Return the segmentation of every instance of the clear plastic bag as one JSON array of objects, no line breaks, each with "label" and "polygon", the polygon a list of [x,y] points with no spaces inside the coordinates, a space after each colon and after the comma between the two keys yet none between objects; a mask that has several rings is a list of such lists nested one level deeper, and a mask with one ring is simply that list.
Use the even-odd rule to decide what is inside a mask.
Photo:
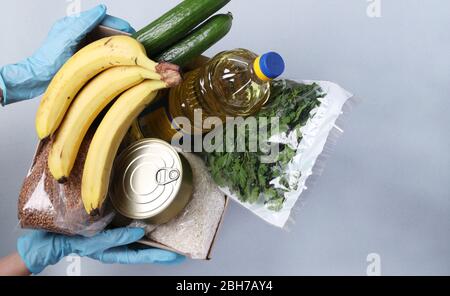
[{"label": "clear plastic bag", "polygon": [[[265,164],[260,158],[265,156],[265,152],[249,153],[232,152],[206,153],[207,164],[214,178],[224,193],[266,221],[278,227],[284,227],[289,218],[296,203],[306,188],[305,184],[309,177],[316,173],[317,166],[320,165],[318,160],[335,131],[343,132],[336,124],[337,120],[343,113],[344,106],[353,95],[334,83],[325,81],[306,81],[298,82],[290,80],[275,81],[272,87],[272,94],[269,102],[256,117],[275,117],[280,120],[276,124],[280,131],[268,135],[267,145],[278,147],[279,152],[270,164]],[[251,142],[248,130],[245,142]],[[278,103],[274,100],[284,100]],[[276,170],[276,174],[271,173]]]},{"label": "clear plastic bag", "polygon": [[24,182],[19,196],[18,207],[18,217],[22,228],[39,229],[69,235],[75,235],[92,236],[102,230],[110,223],[114,216],[114,211],[104,209],[101,215],[93,217],[87,214],[84,208],[81,197],[81,178],[86,155],[92,135],[90,132],[86,137],[80,149],[80,152],[71,174],[66,183],[60,185],[52,176],[47,165],[48,154],[51,147],[51,140],[45,140],[40,143],[31,168]]}]

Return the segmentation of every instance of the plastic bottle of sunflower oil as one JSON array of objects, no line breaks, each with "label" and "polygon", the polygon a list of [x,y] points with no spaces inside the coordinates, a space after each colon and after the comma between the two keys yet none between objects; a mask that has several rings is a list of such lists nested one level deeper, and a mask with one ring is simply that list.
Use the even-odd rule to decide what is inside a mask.
[{"label": "plastic bottle of sunflower oil", "polygon": [[257,113],[267,101],[270,95],[270,81],[283,73],[286,65],[279,53],[271,52],[259,56],[247,49],[236,49],[234,50],[221,52],[214,57],[205,65],[186,74],[183,83],[170,90],[168,109],[168,114],[171,119],[182,116],[188,118],[191,123],[191,130],[177,128],[187,134],[199,134],[209,131],[202,128],[202,123],[194,120],[194,110],[201,109],[203,120],[207,117],[212,116],[219,117],[223,122],[227,116],[232,117],[242,116],[246,117]]}]

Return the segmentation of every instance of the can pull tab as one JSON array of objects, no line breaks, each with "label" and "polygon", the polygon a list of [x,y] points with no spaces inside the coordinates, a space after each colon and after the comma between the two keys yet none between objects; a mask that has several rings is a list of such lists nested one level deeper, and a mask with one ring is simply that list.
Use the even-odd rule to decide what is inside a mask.
[{"label": "can pull tab", "polygon": [[180,171],[176,169],[170,168],[163,168],[159,170],[158,171],[156,175],[156,181],[158,184],[159,185],[166,185],[175,181],[179,179],[180,175]]}]

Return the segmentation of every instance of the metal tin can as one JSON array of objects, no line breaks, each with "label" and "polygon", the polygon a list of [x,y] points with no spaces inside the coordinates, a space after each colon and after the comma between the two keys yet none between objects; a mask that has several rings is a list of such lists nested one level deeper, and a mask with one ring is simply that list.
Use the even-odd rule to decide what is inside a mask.
[{"label": "metal tin can", "polygon": [[111,202],[117,212],[126,218],[143,221],[150,224],[164,224],[180,213],[191,199],[193,187],[192,178],[192,170],[186,159],[167,143],[158,139],[142,139],[125,149],[115,161],[114,170],[109,192]]}]

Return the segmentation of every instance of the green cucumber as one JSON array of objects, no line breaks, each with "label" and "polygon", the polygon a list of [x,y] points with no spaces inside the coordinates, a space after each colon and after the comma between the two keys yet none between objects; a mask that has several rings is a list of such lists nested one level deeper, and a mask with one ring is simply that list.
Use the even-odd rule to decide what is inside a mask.
[{"label": "green cucumber", "polygon": [[209,17],[227,4],[231,0],[184,0],[177,6],[150,24],[133,35],[133,37],[142,43],[150,57],[154,57],[183,38],[188,33]]},{"label": "green cucumber", "polygon": [[199,56],[225,36],[231,30],[233,17],[231,13],[226,14],[220,14],[213,16],[182,40],[156,57],[155,60],[159,62],[169,62],[183,67],[189,62]]}]

